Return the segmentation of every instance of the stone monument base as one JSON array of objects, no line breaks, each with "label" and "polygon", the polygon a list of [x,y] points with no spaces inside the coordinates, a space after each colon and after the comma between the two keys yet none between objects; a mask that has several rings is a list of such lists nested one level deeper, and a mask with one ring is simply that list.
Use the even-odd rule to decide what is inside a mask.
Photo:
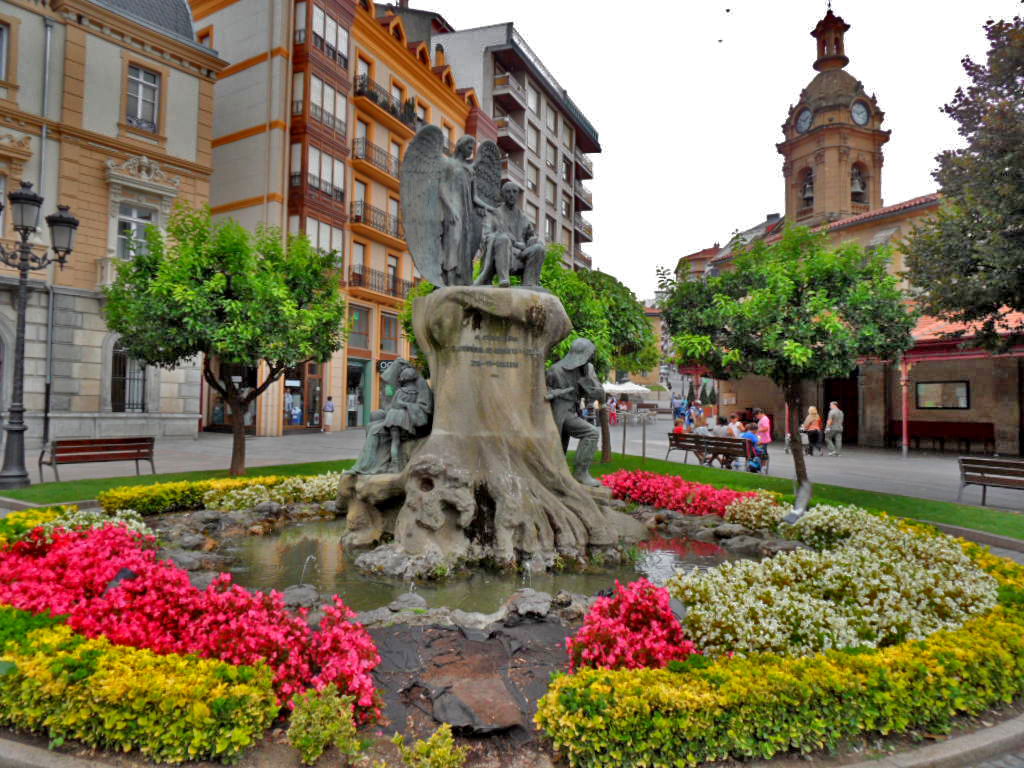
[{"label": "stone monument base", "polygon": [[583,487],[570,474],[546,395],[544,364],[551,347],[567,335],[571,327],[559,299],[551,294],[532,290],[485,287],[448,287],[416,300],[413,316],[417,339],[429,362],[434,399],[433,430],[414,450],[402,473],[379,475],[346,475],[339,490],[339,507],[349,510],[345,545],[363,547],[392,538],[386,549],[359,557],[358,566],[390,575],[413,578],[442,573],[465,562],[490,561],[502,566],[552,567],[557,557],[578,559],[640,541],[647,531],[639,522],[607,505],[608,491]]}]

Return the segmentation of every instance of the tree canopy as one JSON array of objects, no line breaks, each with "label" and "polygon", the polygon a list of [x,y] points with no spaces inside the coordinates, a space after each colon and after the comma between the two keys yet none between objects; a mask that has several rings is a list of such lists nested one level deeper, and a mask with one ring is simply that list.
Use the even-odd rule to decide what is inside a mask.
[{"label": "tree canopy", "polygon": [[[204,380],[223,397],[232,412],[235,434],[232,474],[244,473],[243,415],[247,406],[289,368],[309,360],[324,361],[341,348],[344,338],[345,302],[340,292],[334,254],[317,252],[304,236],[292,237],[285,243],[279,230],[262,226],[253,234],[234,221],[212,222],[209,208],[195,209],[184,206],[177,208],[167,224],[166,235],[156,228],[149,228],[146,248],[136,248],[132,259],[119,263],[116,282],[106,289],[107,301],[105,310],[108,326],[122,336],[121,342],[130,356],[150,365],[170,368],[202,355]],[[256,388],[243,391],[230,376],[220,377],[214,373],[214,362],[255,366],[265,362],[264,379]]]},{"label": "tree canopy", "polygon": [[[888,252],[869,253],[853,242],[830,248],[827,235],[799,227],[787,227],[781,239],[771,244],[760,241],[734,257],[731,270],[705,280],[677,281],[663,274],[660,286],[667,294],[662,306],[680,363],[704,365],[717,379],[757,375],[769,377],[782,389],[791,413],[790,433],[799,439],[797,423],[800,410],[800,381],[848,376],[863,358],[893,359],[912,344],[911,333],[915,320],[894,277],[887,273]],[[792,451],[799,481],[810,493],[801,449]]]},{"label": "tree canopy", "polygon": [[961,62],[972,84],[958,90],[942,111],[959,123],[958,132],[967,144],[963,148],[944,151],[937,156],[938,167],[934,174],[944,199],[938,216],[916,227],[906,246],[910,282],[921,290],[920,305],[926,313],[967,324],[978,324],[977,341],[990,346],[999,346],[1008,334],[1019,336],[1024,330],[1024,325],[1008,317],[1008,313],[1024,311],[1024,18],[1017,17],[1010,21],[988,21],[985,27],[990,46],[984,65],[967,57]]}]

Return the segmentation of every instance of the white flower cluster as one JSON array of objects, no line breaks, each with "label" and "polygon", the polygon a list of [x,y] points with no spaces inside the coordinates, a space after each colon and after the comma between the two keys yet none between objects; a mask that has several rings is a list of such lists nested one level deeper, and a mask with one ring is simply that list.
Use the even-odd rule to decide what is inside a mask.
[{"label": "white flower cluster", "polygon": [[724,518],[729,522],[742,525],[752,530],[765,529],[773,529],[781,523],[783,515],[790,510],[778,503],[772,495],[760,493],[755,496],[740,498],[733,502],[725,509]]},{"label": "white flower cluster", "polygon": [[52,541],[53,531],[58,528],[69,530],[84,530],[104,527],[109,524],[116,524],[146,536],[153,535],[153,531],[146,524],[140,514],[134,510],[120,510],[113,514],[108,514],[98,508],[83,509],[67,508],[58,517],[39,526],[44,530],[47,540]]},{"label": "white flower cluster", "polygon": [[803,550],[783,553],[763,561],[728,561],[715,569],[676,574],[667,586],[689,609],[683,623],[689,638],[706,653],[769,651],[791,655],[805,655],[831,648],[860,646],[877,647],[922,638],[938,630],[960,627],[969,617],[989,610],[996,604],[996,581],[976,567],[953,538],[902,529],[897,523],[855,507],[815,506],[801,521],[787,529],[787,534],[821,551]]},{"label": "white flower cluster", "polygon": [[226,511],[249,509],[265,501],[273,501],[281,504],[298,503],[320,503],[335,499],[337,495],[341,473],[330,472],[321,475],[305,477],[299,476],[287,478],[279,484],[271,487],[257,484],[229,490],[215,489],[207,492],[204,496],[204,504],[207,509]]}]

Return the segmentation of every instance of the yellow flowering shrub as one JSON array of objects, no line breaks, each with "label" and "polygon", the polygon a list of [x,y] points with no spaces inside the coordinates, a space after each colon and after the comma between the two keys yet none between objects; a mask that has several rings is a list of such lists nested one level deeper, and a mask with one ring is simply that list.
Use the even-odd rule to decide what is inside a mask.
[{"label": "yellow flowering shrub", "polygon": [[698,655],[664,669],[619,670],[589,669],[556,678],[540,702],[535,720],[574,766],[658,766],[695,765],[703,761],[745,757],[767,758],[789,750],[809,751],[833,747],[844,738],[864,732],[887,733],[919,728],[932,732],[947,732],[955,714],[981,712],[1024,692],[1024,615],[1000,606],[957,630],[936,632],[927,639],[876,650],[848,649],[801,657],[761,654],[712,660]]},{"label": "yellow flowering shrub", "polygon": [[77,511],[77,507],[73,505],[62,505],[42,508],[36,508],[14,511],[0,519],[0,548],[18,540],[25,534],[37,527],[54,520],[63,514]]},{"label": "yellow flowering shrub", "polygon": [[259,740],[278,712],[270,668],[235,666],[219,661],[113,645],[104,637],[89,639],[62,625],[28,632],[21,641],[10,641],[0,655],[0,724],[20,729],[46,732],[56,745],[71,738],[96,748],[124,751],[137,749],[154,761],[178,763],[188,760],[217,759],[227,763],[237,758],[244,749]]},{"label": "yellow flowering shrub", "polygon": [[264,476],[262,477],[223,478],[195,481],[178,481],[146,485],[117,487],[98,493],[98,501],[106,513],[111,514],[119,510],[132,509],[145,516],[181,511],[204,509],[204,495],[211,490],[231,490],[253,485],[272,486],[280,484],[285,478],[278,476]]}]

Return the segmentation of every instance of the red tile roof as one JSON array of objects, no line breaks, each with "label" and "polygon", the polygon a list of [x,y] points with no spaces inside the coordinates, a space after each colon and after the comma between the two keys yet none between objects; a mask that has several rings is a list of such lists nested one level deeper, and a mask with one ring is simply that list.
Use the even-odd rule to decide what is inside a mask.
[{"label": "red tile roof", "polygon": [[939,193],[932,193],[904,201],[893,205],[869,211],[832,222],[824,226],[829,231],[840,229],[877,218],[882,218],[898,212],[937,203],[940,197]]},{"label": "red tile roof", "polygon": [[[980,324],[973,324],[957,323],[942,319],[928,316],[921,316],[911,334],[916,343],[948,340],[944,337],[949,334],[965,330],[964,338],[970,338],[972,330]],[[1024,324],[1024,313],[1018,312],[1010,312],[1005,315],[1004,323],[1011,326],[1019,326]]]},{"label": "red tile roof", "polygon": [[701,250],[682,257],[683,260],[692,260],[704,257],[711,257],[721,251],[721,247],[717,244],[715,245]]}]

